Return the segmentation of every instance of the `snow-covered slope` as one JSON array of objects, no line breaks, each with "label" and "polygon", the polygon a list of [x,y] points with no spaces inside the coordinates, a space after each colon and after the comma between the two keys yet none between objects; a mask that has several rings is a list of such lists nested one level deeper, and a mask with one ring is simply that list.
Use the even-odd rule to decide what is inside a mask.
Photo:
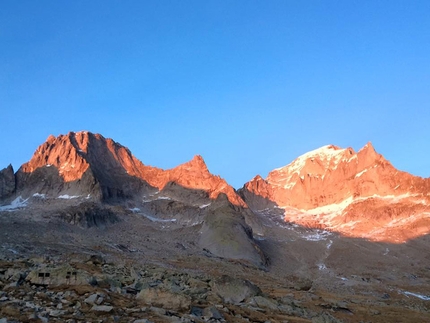
[{"label": "snow-covered slope", "polygon": [[[430,209],[430,179],[425,179],[397,170],[368,143],[357,153],[351,148],[344,149],[331,145],[325,146],[304,154],[289,164],[270,172],[266,179],[257,176],[241,188],[241,194],[250,207],[255,210],[271,207],[285,210],[285,220],[317,228],[321,227],[340,232],[346,235],[364,237],[379,240],[401,241],[430,232],[430,222],[426,214]],[[407,232],[402,232],[407,228]]]}]

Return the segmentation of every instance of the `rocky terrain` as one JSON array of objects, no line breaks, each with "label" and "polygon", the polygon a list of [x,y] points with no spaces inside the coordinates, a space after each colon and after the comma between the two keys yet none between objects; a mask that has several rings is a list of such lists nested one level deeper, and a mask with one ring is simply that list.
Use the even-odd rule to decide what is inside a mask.
[{"label": "rocky terrain", "polygon": [[274,171],[265,179],[256,177],[237,192],[224,180],[210,173],[200,156],[169,171],[142,164],[126,147],[100,135],[82,132],[50,138],[37,149],[32,159],[16,172],[9,166],[0,172],[0,322],[310,322],[314,323],[361,322],[430,322],[430,265],[429,242],[429,181],[398,171],[369,145],[358,152],[331,146],[306,154],[287,166]]}]

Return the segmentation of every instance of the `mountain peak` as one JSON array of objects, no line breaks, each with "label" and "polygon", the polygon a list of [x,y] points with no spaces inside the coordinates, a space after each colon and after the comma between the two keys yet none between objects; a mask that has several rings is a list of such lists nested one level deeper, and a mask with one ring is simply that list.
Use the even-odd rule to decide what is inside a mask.
[{"label": "mountain peak", "polygon": [[205,162],[202,156],[200,155],[195,155],[191,160],[185,163],[178,166],[176,167],[179,169],[184,169],[190,171],[194,171],[209,172],[209,171]]},{"label": "mountain peak", "polygon": [[86,131],[70,132],[66,135],[49,136],[46,142],[38,147],[30,161],[22,165],[19,171],[20,185],[24,185],[25,181],[37,170],[44,172],[48,170],[56,173],[59,178],[58,184],[59,190],[64,191],[66,187],[74,187],[83,183],[83,178],[91,178],[92,184],[100,187],[103,198],[111,198],[133,196],[137,194],[141,188],[149,186],[153,189],[163,189],[170,182],[174,182],[186,189],[205,190],[213,200],[221,193],[225,193],[233,204],[244,206],[245,204],[230,185],[220,177],[210,173],[202,156],[196,155],[189,161],[170,170],[165,170],[145,165],[131,154],[129,149],[109,138]]}]

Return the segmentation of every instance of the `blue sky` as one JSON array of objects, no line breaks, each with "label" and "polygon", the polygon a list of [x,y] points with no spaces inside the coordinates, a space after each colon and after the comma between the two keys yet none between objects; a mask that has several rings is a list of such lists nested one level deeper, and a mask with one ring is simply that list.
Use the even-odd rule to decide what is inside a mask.
[{"label": "blue sky", "polygon": [[51,134],[58,135],[73,131],[87,130],[103,134],[128,147],[143,163],[168,169],[189,160],[196,154],[202,155],[212,173],[220,175],[237,188],[257,174],[264,176],[272,169],[285,165],[301,154],[327,144],[359,149],[369,141],[398,168],[427,178],[430,174],[430,1],[199,1],[1,1],[0,9],[0,169],[11,163],[15,169],[30,159],[35,149]]}]

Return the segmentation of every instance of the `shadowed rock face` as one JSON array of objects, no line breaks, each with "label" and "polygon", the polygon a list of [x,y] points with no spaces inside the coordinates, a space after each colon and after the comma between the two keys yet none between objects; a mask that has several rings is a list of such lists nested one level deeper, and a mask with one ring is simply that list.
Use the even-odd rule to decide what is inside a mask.
[{"label": "shadowed rock face", "polygon": [[119,209],[115,209],[107,207],[103,207],[92,202],[86,202],[75,206],[71,206],[59,212],[59,217],[65,222],[87,228],[94,227],[102,227],[108,224],[115,223],[119,221],[117,214],[125,213]]},{"label": "shadowed rock face", "polygon": [[216,201],[211,205],[201,230],[199,245],[204,249],[216,256],[224,258],[240,260],[245,261],[262,268],[268,263],[262,251],[253,239],[252,231],[251,227],[246,224],[245,219],[242,214],[231,205],[225,196],[220,195]]},{"label": "shadowed rock face", "polygon": [[0,199],[5,198],[11,195],[15,190],[16,183],[15,178],[15,177],[12,165],[9,165],[8,167],[0,171]]}]

